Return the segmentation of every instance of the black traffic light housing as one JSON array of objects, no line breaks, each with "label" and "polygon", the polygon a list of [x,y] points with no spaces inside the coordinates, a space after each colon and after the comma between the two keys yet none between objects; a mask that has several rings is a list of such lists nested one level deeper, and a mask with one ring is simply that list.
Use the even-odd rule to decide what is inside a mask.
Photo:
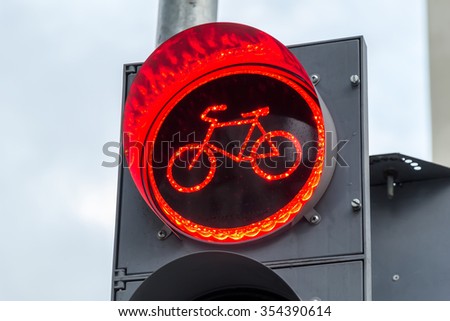
[{"label": "black traffic light housing", "polygon": [[[257,241],[242,244],[224,245],[210,244],[174,235],[152,211],[142,198],[135,186],[123,158],[119,173],[117,213],[112,296],[112,300],[147,299],[171,299],[184,300],[215,297],[242,299],[251,288],[251,298],[295,299],[288,287],[299,298],[306,300],[316,299],[329,300],[358,300],[371,299],[370,233],[369,166],[367,136],[367,86],[366,49],[363,37],[343,39],[291,46],[290,50],[301,62],[311,77],[319,94],[327,106],[336,127],[334,142],[329,148],[327,162],[336,162],[335,171],[328,187],[310,215],[291,227]],[[195,273],[198,285],[205,284],[202,276],[219,278],[225,271],[215,264],[223,257],[222,265],[236,265],[236,260],[249,270],[236,278],[224,277],[228,285],[209,283],[213,286],[200,293],[181,293],[165,296],[164,284],[170,284],[171,280],[166,280],[169,270],[175,269],[183,274],[183,262],[188,262],[189,266],[195,266],[197,261],[202,263],[206,272]],[[124,103],[131,84],[142,64],[129,64],[124,66]],[[245,277],[251,269],[269,275],[265,283]],[[280,284],[278,276],[283,279],[288,288]]]}]

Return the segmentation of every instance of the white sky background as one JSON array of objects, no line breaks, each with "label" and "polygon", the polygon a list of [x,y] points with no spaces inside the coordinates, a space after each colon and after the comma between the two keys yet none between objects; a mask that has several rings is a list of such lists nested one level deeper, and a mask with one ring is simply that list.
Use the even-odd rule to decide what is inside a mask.
[{"label": "white sky background", "polygon": [[[73,1],[49,0],[1,0],[0,5],[0,83],[1,133],[3,148],[0,174],[0,300],[109,300],[112,263],[117,175],[117,168],[103,168],[102,161],[112,161],[102,154],[102,144],[119,139],[122,86],[122,67],[124,63],[144,61],[154,48],[157,16],[157,0],[81,0]],[[431,158],[426,19],[426,4],[424,0],[294,0],[288,1],[250,0],[219,0],[219,21],[235,21],[262,29],[287,45],[360,35],[365,37],[368,49],[370,154],[400,152],[427,160]]]}]

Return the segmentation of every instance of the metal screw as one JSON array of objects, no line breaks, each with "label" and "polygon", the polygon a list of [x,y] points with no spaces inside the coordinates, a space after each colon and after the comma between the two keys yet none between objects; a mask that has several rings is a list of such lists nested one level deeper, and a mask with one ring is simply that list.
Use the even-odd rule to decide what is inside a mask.
[{"label": "metal screw", "polygon": [[401,277],[397,274],[395,274],[394,276],[393,274],[392,280],[395,282],[399,280],[400,278]]},{"label": "metal screw", "polygon": [[350,78],[350,80],[352,84],[353,87],[355,87],[359,85],[360,83],[360,79],[358,75],[352,75]]},{"label": "metal screw", "polygon": [[353,209],[353,211],[359,211],[361,209],[362,205],[360,200],[355,198],[351,201],[351,205]]},{"label": "metal screw", "polygon": [[158,230],[157,236],[159,240],[164,240],[167,236],[167,232],[164,230],[160,230],[159,232]]},{"label": "metal screw", "polygon": [[315,215],[311,217],[310,222],[310,223],[314,224],[318,224],[321,220],[321,217],[319,215]]},{"label": "metal screw", "polygon": [[320,76],[316,74],[314,74],[310,76],[310,78],[314,85],[317,85],[318,84],[320,80]]}]

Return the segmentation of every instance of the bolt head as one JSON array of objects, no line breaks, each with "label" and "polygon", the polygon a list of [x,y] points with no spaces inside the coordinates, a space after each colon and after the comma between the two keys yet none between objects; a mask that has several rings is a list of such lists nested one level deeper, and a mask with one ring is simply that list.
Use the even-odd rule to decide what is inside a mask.
[{"label": "bolt head", "polygon": [[310,78],[313,84],[316,85],[318,84],[320,80],[320,76],[316,74],[314,74],[310,76]]},{"label": "bolt head", "polygon": [[321,217],[319,215],[315,215],[311,217],[310,222],[313,224],[317,224],[321,221]]},{"label": "bolt head", "polygon": [[361,201],[360,200],[355,198],[351,201],[351,205],[354,211],[359,211],[361,209],[362,205]]},{"label": "bolt head", "polygon": [[358,75],[352,75],[350,78],[350,80],[352,84],[352,86],[356,87],[357,86],[360,84],[360,79]]},{"label": "bolt head", "polygon": [[167,232],[163,230],[159,230],[161,231],[158,231],[157,235],[158,239],[162,240],[166,238],[167,236]]}]

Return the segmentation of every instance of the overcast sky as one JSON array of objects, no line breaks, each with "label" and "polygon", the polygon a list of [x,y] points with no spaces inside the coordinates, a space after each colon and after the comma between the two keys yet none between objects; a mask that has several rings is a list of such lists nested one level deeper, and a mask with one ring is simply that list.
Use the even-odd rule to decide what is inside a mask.
[{"label": "overcast sky", "polygon": [[[82,0],[72,1],[50,0],[1,0],[0,5],[0,82],[1,134],[3,138],[3,154],[1,158],[0,213],[0,300],[109,300],[112,263],[117,176],[117,168],[105,168],[100,165],[106,158],[102,153],[103,143],[119,140],[123,63],[144,61],[154,48],[157,16],[157,0]],[[294,0],[288,1],[250,0],[219,0],[219,21],[232,21],[251,25],[267,32],[287,45],[360,35],[365,37],[368,49],[370,154],[400,152],[427,160],[431,159],[426,17],[426,5],[424,0]]]}]

